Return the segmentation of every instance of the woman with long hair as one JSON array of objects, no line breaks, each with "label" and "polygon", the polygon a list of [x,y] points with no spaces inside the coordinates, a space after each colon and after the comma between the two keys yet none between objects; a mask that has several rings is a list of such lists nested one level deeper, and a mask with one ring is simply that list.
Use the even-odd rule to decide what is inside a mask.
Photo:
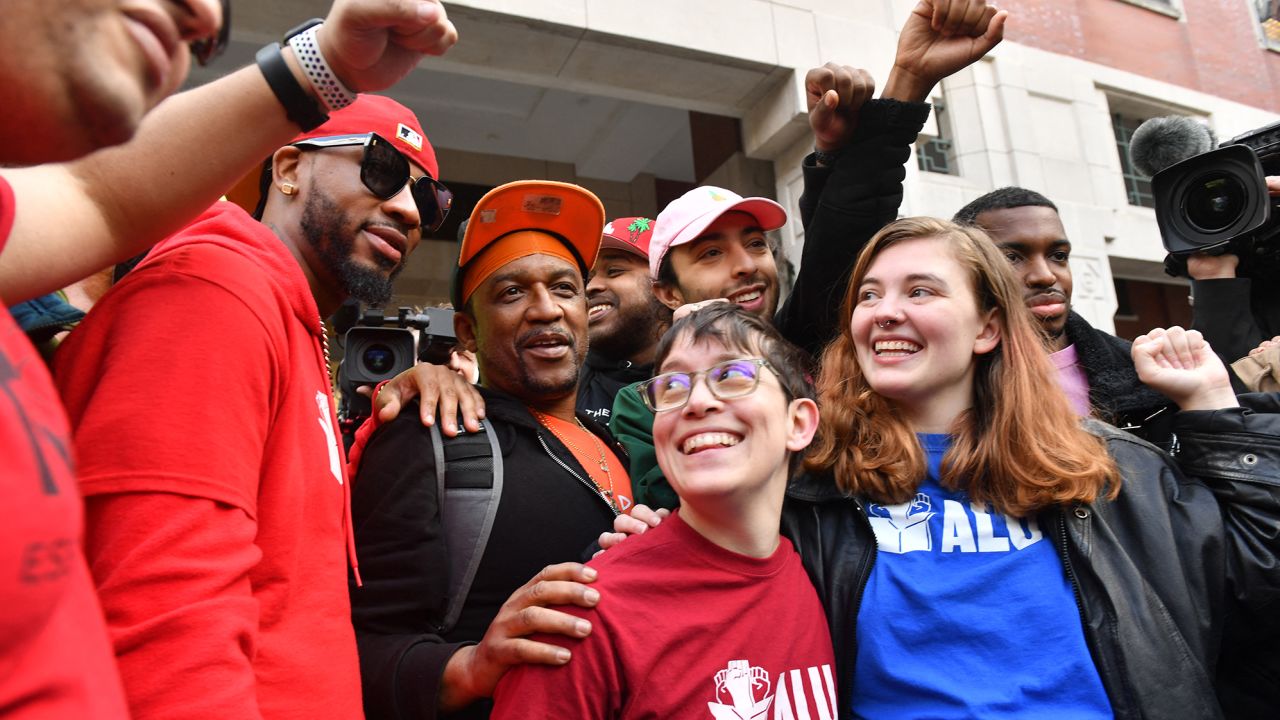
[{"label": "woman with long hair", "polygon": [[[1155,330],[1134,342],[1134,362],[1143,380],[1179,403],[1176,457],[1105,424],[1077,418],[1062,391],[1007,263],[982,231],[928,218],[907,218],[888,225],[869,242],[855,268],[841,308],[841,333],[825,351],[818,380],[821,421],[805,475],[789,488],[783,531],[796,543],[827,610],[836,651],[840,717],[1220,717],[1212,683],[1230,612],[1241,616],[1280,601],[1280,419],[1240,408],[1221,363],[1196,332]],[[1271,413],[1278,408],[1273,397],[1259,399]]]}]

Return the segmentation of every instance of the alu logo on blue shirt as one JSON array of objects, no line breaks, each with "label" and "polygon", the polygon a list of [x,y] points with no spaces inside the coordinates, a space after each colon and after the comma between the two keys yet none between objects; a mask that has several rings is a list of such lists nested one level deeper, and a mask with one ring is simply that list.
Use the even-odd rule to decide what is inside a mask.
[{"label": "alu logo on blue shirt", "polygon": [[989,505],[969,502],[967,512],[965,505],[954,499],[941,499],[941,522],[931,522],[939,513],[935,508],[936,499],[922,491],[910,502],[894,505],[868,504],[867,514],[880,551],[896,554],[927,552],[997,553],[1023,549],[1041,540],[1043,536],[1034,518],[1018,518],[1005,514],[992,513]]}]

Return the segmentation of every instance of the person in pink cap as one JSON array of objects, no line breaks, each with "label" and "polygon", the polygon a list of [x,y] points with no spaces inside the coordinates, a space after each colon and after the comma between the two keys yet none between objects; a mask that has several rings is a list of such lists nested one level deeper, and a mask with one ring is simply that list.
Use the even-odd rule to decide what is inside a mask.
[{"label": "person in pink cap", "polygon": [[729,190],[712,186],[702,186],[689,191],[668,205],[659,215],[649,255],[649,267],[656,296],[666,305],[674,309],[682,305],[720,298],[727,299],[766,319],[773,319],[780,293],[773,245],[766,233],[781,228],[787,221],[786,211],[775,201],[760,197],[745,198]]},{"label": "person in pink cap", "polygon": [[[745,198],[724,188],[705,186],[693,189],[667,206],[658,216],[649,260],[655,293],[668,307],[724,298],[773,321],[784,338],[818,358],[839,327],[835,299],[843,291],[860,250],[879,229],[896,218],[903,196],[903,181],[913,145],[929,113],[928,100],[935,84],[979,59],[1001,41],[1007,13],[981,0],[920,0],[903,25],[893,67],[879,98],[872,99],[876,84],[867,72],[832,63],[807,71],[805,85],[815,151],[803,160],[804,191],[798,202],[805,240],[791,292],[783,301],[779,299],[779,276],[769,232],[782,227],[789,217],[780,205],[765,198]],[[652,417],[633,386],[618,392],[609,429],[628,450],[637,503],[672,508],[679,502],[657,467],[652,446]]]},{"label": "person in pink cap", "polygon": [[671,322],[671,310],[656,298],[650,280],[649,250],[654,236],[654,221],[646,217],[625,217],[614,219],[605,225],[600,253],[591,272],[587,286],[590,348],[580,378],[577,407],[603,424],[607,424],[616,395],[623,387],[649,378],[652,374],[653,359],[659,341]]},{"label": "person in pink cap", "polygon": [[142,263],[106,294],[62,347],[55,362],[55,379],[71,420],[86,518],[85,553],[107,620],[133,718],[360,718],[362,714],[359,666],[347,590],[348,566],[360,583],[354,560],[348,486],[331,395],[329,347],[322,321],[348,296],[379,305],[423,234],[442,223],[450,202],[424,129],[409,109],[385,97],[365,95],[275,152],[265,174],[259,220],[233,202],[218,202],[181,231],[157,245]]}]

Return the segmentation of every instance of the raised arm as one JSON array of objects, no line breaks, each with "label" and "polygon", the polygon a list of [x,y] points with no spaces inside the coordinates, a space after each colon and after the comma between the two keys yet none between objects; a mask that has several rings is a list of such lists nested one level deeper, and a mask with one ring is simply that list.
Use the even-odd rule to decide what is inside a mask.
[{"label": "raised arm", "polygon": [[884,89],[883,98],[911,102],[927,102],[934,86],[944,78],[975,62],[1001,42],[1008,12],[996,9],[984,0],[921,0],[910,14],[901,31],[894,64]]},{"label": "raised arm", "polygon": [[[0,296],[8,305],[54,290],[142,251],[191,220],[256,165],[299,132],[255,65],[165,101],[144,119],[135,137],[127,144],[93,153],[75,162],[5,170],[0,175],[13,186],[17,211],[12,232],[0,258]],[[442,54],[458,37],[439,0],[337,0],[318,36],[321,50],[333,70],[348,87],[361,92],[385,89],[409,73],[425,54]],[[282,52],[299,85],[309,92],[311,87],[287,48]]]},{"label": "raised arm", "polygon": [[816,151],[803,161],[804,191],[799,203],[805,238],[800,270],[792,291],[774,321],[784,337],[817,356],[834,334],[838,303],[861,248],[884,224],[896,218],[903,198],[903,182],[913,143],[929,114],[925,102],[936,83],[979,59],[1002,39],[1007,12],[993,9],[982,0],[924,0],[916,7],[902,28],[893,69],[880,100],[867,100],[871,78],[862,71],[830,63],[807,73],[806,87]]}]

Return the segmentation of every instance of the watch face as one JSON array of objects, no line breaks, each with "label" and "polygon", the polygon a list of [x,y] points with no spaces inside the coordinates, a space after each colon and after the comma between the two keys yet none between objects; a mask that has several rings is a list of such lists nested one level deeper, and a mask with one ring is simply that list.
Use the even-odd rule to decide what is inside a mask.
[{"label": "watch face", "polygon": [[291,38],[311,28],[323,23],[323,18],[312,18],[302,23],[286,32],[282,44],[286,44]]}]

